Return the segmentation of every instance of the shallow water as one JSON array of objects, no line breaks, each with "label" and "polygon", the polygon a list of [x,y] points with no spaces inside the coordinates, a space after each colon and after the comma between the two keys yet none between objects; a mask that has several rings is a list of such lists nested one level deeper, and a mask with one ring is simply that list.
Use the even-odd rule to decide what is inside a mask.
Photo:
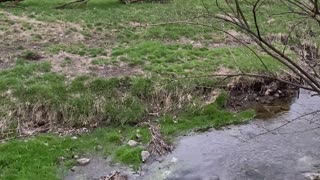
[{"label": "shallow water", "polygon": [[[214,130],[201,134],[189,136],[181,137],[177,140],[177,145],[174,151],[159,162],[154,162],[146,165],[142,168],[141,175],[133,172],[129,168],[118,165],[113,165],[110,161],[98,156],[91,157],[91,163],[86,166],[76,168],[75,171],[67,173],[64,179],[69,180],[80,180],[97,179],[102,176],[106,176],[111,172],[117,170],[122,172],[128,175],[130,179],[138,180],[142,179],[147,180],[162,180],[166,179],[171,180],[301,180],[305,179],[304,174],[311,172],[316,172],[320,170],[320,113],[316,115],[308,116],[294,120],[295,118],[307,113],[313,112],[320,109],[320,97],[312,97],[306,91],[302,91],[299,98],[294,101],[289,110],[271,118],[262,120],[255,120],[248,124],[239,126],[230,126],[222,130]],[[271,113],[273,114],[274,107],[280,107],[283,112],[283,104],[272,107],[264,107],[264,109],[272,109]],[[281,126],[288,121],[292,122],[274,131],[266,133],[268,129],[271,130]]]},{"label": "shallow water", "polygon": [[[139,178],[144,180],[168,179],[173,180],[177,179],[186,180],[209,179],[232,180],[299,180],[305,179],[304,173],[320,171],[320,128],[320,114],[307,116],[294,120],[296,118],[304,114],[320,109],[320,97],[311,97],[308,92],[302,91],[299,98],[291,105],[290,110],[267,120],[256,120],[246,125],[228,127],[223,130],[215,130],[198,135],[183,137],[178,140],[177,146],[173,153],[169,155],[161,162],[156,162],[144,167],[144,176]],[[271,130],[283,125],[288,121],[292,122],[272,132],[266,133],[267,129]]]}]

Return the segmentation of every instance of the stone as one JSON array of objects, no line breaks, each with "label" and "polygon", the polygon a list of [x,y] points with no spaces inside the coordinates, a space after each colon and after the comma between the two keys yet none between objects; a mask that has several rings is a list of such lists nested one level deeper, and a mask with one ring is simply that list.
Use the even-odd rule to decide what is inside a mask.
[{"label": "stone", "polygon": [[64,161],[65,159],[66,158],[62,156],[57,159],[60,161]]},{"label": "stone", "polygon": [[160,163],[164,161],[164,158],[162,157],[157,157],[155,160]]},{"label": "stone", "polygon": [[137,139],[141,139],[142,137],[143,136],[139,133],[137,133],[136,136]]},{"label": "stone", "polygon": [[76,140],[79,139],[75,136],[71,137],[72,140]]},{"label": "stone", "polygon": [[79,157],[79,155],[73,155],[74,160],[75,159],[78,159]]},{"label": "stone", "polygon": [[77,167],[75,166],[73,166],[70,170],[74,172],[75,171],[77,170]]},{"label": "stone", "polygon": [[62,156],[60,157],[58,157],[58,164],[63,164],[63,163],[65,160],[66,159]]},{"label": "stone", "polygon": [[147,151],[142,151],[141,153],[141,157],[143,162],[146,162],[149,157],[150,157],[150,153]]},{"label": "stone", "polygon": [[320,173],[305,173],[304,175],[306,179],[311,180],[320,180]]},{"label": "stone", "polygon": [[85,166],[89,164],[91,160],[87,158],[82,158],[77,160],[78,165],[83,166]]},{"label": "stone", "polygon": [[127,143],[130,147],[134,147],[138,145],[138,142],[134,141],[135,140],[131,140]]},{"label": "stone", "polygon": [[269,96],[271,94],[272,90],[273,89],[267,89],[264,94],[266,95],[264,96]]}]

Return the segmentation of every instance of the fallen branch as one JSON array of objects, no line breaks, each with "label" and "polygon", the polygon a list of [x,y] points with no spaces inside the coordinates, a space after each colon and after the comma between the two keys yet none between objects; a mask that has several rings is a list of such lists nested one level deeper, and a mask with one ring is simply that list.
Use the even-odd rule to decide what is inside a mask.
[{"label": "fallen branch", "polygon": [[169,145],[165,142],[161,136],[160,131],[160,125],[153,125],[150,123],[148,123],[150,127],[149,128],[151,135],[152,138],[150,144],[149,143],[149,148],[150,148],[153,154],[162,155],[164,155],[170,152],[172,152],[173,147]]},{"label": "fallen branch", "polygon": [[[320,113],[320,110],[316,110],[318,111],[315,111],[301,115],[295,118],[288,121],[277,127],[270,130],[266,129],[265,129],[266,131],[250,138],[247,140],[246,141],[246,142],[250,140],[254,139],[260,136],[270,133],[272,133],[291,123],[292,123],[302,118],[310,115],[314,115]],[[317,129],[320,127],[318,127],[310,129],[311,130]],[[303,132],[302,130],[301,132]],[[284,134],[283,132],[282,134]]]}]

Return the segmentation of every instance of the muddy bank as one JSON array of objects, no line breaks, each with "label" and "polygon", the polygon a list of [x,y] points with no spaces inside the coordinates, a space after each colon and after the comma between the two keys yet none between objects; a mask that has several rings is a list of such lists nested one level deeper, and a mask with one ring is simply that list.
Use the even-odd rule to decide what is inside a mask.
[{"label": "muddy bank", "polygon": [[[282,82],[277,81],[270,79],[256,78],[241,77],[234,79],[227,85],[226,89],[229,93],[229,98],[226,104],[227,107],[232,110],[243,110],[253,108],[257,110],[259,118],[263,116],[266,118],[276,114],[282,111],[289,110],[289,106],[292,102],[292,98],[298,95],[298,88],[292,86]],[[294,82],[297,81],[288,76],[282,76],[281,78],[290,82]],[[263,109],[267,106],[272,107],[272,110]],[[273,111],[272,114],[262,114],[268,111]]]},{"label": "muddy bank", "polygon": [[[320,171],[320,134],[318,121],[320,120],[320,115],[316,114],[293,120],[303,114],[312,112],[319,109],[320,105],[320,97],[311,97],[308,92],[302,91],[299,98],[290,106],[290,110],[267,120],[256,120],[249,124],[237,127],[233,126],[228,127],[220,131],[214,130],[210,132],[193,136],[183,137],[177,142],[177,147],[174,152],[166,157],[162,163],[156,162],[145,168],[145,174],[142,179],[202,179],[239,180],[256,180],[260,179],[275,180],[293,179],[298,180],[306,179],[306,174]],[[268,130],[277,129],[269,133]]]}]

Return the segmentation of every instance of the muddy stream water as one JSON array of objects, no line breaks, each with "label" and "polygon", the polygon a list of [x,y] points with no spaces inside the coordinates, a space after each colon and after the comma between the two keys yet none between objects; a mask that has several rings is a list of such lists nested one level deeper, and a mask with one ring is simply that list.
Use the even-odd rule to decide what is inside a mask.
[{"label": "muddy stream water", "polygon": [[[159,180],[165,179],[172,180],[301,180],[306,179],[306,173],[317,173],[320,169],[320,128],[320,114],[316,115],[310,115],[295,119],[300,116],[320,109],[320,97],[311,97],[309,93],[301,90],[299,98],[294,99],[288,110],[267,119],[257,119],[247,124],[239,126],[231,126],[227,127],[222,130],[212,130],[205,133],[181,137],[177,139],[176,147],[174,151],[162,159],[143,166],[141,175],[130,175],[128,179]],[[95,170],[94,175],[99,175],[99,165],[92,163]],[[79,174],[84,173],[88,174],[87,170],[83,169],[73,173]],[[272,132],[264,133],[275,128],[279,128]],[[280,128],[279,127],[289,121],[291,122]],[[73,179],[74,175],[66,179]]]}]

